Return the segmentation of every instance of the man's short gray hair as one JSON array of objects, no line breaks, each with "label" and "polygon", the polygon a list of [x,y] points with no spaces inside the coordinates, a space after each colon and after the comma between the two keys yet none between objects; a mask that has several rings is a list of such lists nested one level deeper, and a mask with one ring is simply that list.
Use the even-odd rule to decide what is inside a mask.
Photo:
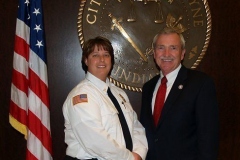
[{"label": "man's short gray hair", "polygon": [[156,42],[159,36],[166,34],[168,34],[175,33],[179,35],[180,39],[181,43],[180,41],[182,49],[185,49],[185,40],[182,34],[177,32],[177,31],[172,28],[169,28],[167,27],[165,28],[159,32],[159,33],[154,36],[152,45],[153,49],[156,47]]}]

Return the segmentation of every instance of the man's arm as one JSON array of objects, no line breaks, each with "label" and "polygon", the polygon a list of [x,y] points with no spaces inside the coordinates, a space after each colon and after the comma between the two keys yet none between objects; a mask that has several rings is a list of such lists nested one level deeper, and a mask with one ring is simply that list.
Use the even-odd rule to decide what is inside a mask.
[{"label": "man's arm", "polygon": [[218,153],[219,135],[219,123],[218,106],[217,101],[216,92],[213,80],[209,78],[208,78],[203,84],[198,97],[197,96],[196,109],[196,115],[198,138],[198,144],[199,156],[198,160],[216,160],[217,158]]}]

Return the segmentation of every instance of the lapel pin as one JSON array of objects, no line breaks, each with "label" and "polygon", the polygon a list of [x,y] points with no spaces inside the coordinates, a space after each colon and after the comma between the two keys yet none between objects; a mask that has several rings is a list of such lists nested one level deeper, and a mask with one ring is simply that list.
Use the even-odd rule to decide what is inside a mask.
[{"label": "lapel pin", "polygon": [[125,102],[126,104],[126,101],[124,97],[120,94],[119,95],[122,99],[122,103],[124,106],[126,110]]},{"label": "lapel pin", "polygon": [[179,85],[178,88],[179,89],[183,89],[183,85]]},{"label": "lapel pin", "polygon": [[122,99],[124,103],[126,102],[125,98],[120,94],[119,95]]}]

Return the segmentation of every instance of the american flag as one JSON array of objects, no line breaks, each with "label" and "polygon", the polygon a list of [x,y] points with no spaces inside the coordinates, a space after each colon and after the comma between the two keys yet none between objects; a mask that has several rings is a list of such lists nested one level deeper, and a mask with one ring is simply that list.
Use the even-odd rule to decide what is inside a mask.
[{"label": "american flag", "polygon": [[48,85],[47,72],[45,43],[43,19],[42,0],[19,0],[18,14],[16,22],[16,31],[13,64],[10,109],[9,119],[10,123],[15,129],[24,134],[27,141],[26,158],[28,160],[52,160],[52,144],[50,126],[50,113],[49,102]]}]

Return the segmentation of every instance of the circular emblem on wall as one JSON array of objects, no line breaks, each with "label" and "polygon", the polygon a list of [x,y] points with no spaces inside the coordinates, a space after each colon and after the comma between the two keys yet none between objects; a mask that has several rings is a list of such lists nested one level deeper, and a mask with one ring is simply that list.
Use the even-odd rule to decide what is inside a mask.
[{"label": "circular emblem on wall", "polygon": [[186,41],[186,53],[183,62],[185,66],[192,69],[196,68],[201,61],[207,49],[209,43],[211,31],[211,17],[209,7],[206,0],[82,0],[80,6],[78,20],[78,32],[81,45],[83,45],[84,41],[97,36],[103,36],[107,38],[111,41],[114,48],[115,60],[115,64],[111,74],[110,80],[119,87],[133,91],[140,92],[144,83],[159,73],[153,58],[152,45],[152,39],[159,31],[165,27],[170,27],[183,34]]}]

